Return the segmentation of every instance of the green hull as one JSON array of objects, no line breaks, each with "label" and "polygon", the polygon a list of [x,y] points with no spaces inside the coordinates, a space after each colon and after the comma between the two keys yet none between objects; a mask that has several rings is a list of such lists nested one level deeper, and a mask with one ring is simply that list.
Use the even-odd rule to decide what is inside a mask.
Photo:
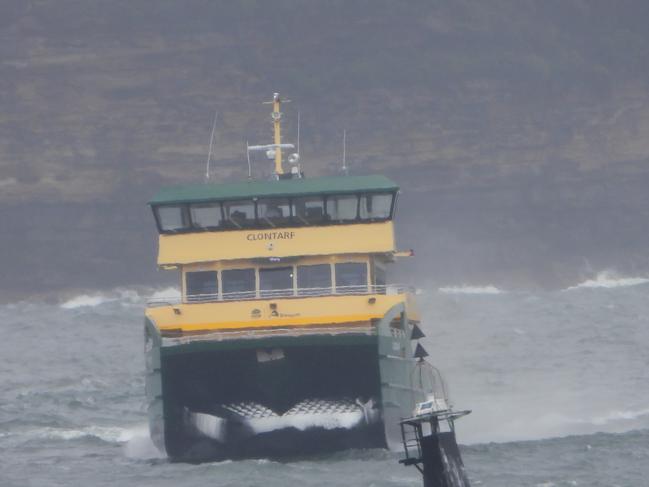
[{"label": "green hull", "polygon": [[[383,447],[400,439],[399,420],[412,414],[415,404],[425,397],[426,392],[414,386],[416,367],[405,308],[401,303],[376,322],[372,333],[316,334],[221,340],[197,339],[185,341],[163,339],[153,323],[146,319],[146,390],[151,438],[174,461],[201,461],[221,458],[295,455],[354,447]],[[305,427],[304,421],[309,419],[308,413],[291,416],[297,420],[289,424],[285,421],[296,405],[305,403],[320,404],[320,414],[333,403],[363,405],[364,419],[353,426],[342,424],[315,424]],[[251,418],[255,429],[233,420],[227,422],[217,419],[231,414],[230,404],[257,404],[274,414],[278,427],[268,428],[269,418]],[[259,360],[273,351],[281,351],[281,359]],[[209,433],[197,427],[206,417],[211,428]],[[215,422],[226,425],[210,436]],[[347,408],[340,417],[353,417]]]}]

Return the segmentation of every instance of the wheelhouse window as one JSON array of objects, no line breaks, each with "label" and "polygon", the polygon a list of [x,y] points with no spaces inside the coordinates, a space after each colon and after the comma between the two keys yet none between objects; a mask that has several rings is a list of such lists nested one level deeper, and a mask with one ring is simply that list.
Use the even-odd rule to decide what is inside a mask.
[{"label": "wheelhouse window", "polygon": [[356,221],[358,214],[358,195],[334,195],[332,196],[328,196],[326,202],[327,215],[331,221],[338,222]]},{"label": "wheelhouse window", "polygon": [[293,267],[275,267],[271,268],[265,268],[259,269],[259,277],[260,297],[269,297],[288,296],[293,295]]},{"label": "wheelhouse window", "polygon": [[251,227],[255,226],[255,213],[254,202],[251,200],[243,200],[239,201],[223,202],[223,207],[226,223],[231,227],[238,228]]},{"label": "wheelhouse window", "polygon": [[316,265],[301,265],[297,266],[297,279],[298,295],[315,295],[331,293],[332,289],[332,285],[331,268],[329,264],[318,264]]},{"label": "wheelhouse window", "polygon": [[382,220],[389,219],[391,215],[393,197],[393,193],[384,193],[382,194],[367,194],[361,195],[360,202],[360,218],[364,220]]},{"label": "wheelhouse window", "polygon": [[223,299],[239,299],[254,298],[256,294],[256,286],[255,269],[231,269],[221,271],[221,276]]},{"label": "wheelhouse window", "polygon": [[212,203],[208,204],[195,204],[190,206],[190,212],[193,225],[200,228],[212,228],[219,227],[223,222],[220,203]]},{"label": "wheelhouse window", "polygon": [[293,209],[294,221],[299,224],[305,225],[318,224],[322,223],[325,213],[324,197],[301,197],[293,199]]},{"label": "wheelhouse window", "polygon": [[231,200],[224,200],[217,194],[213,195],[214,199],[173,203],[152,203],[155,218],[161,233],[170,233],[207,230],[211,231],[232,230],[240,230],[303,226],[319,226],[361,222],[379,222],[393,218],[396,190],[388,189],[373,189],[369,188],[350,189],[355,194],[328,194],[309,192],[281,197],[256,197],[249,193],[241,193],[241,197],[233,195]]},{"label": "wheelhouse window", "polygon": [[367,288],[367,264],[365,263],[349,262],[351,263],[339,263],[335,264],[336,284],[336,292],[342,294],[351,293],[366,292]]},{"label": "wheelhouse window", "polygon": [[166,232],[173,232],[185,229],[189,227],[189,223],[187,213],[185,208],[181,206],[159,206],[155,209],[157,216],[157,218],[161,231]]},{"label": "wheelhouse window", "polygon": [[185,275],[185,282],[187,301],[192,302],[197,302],[217,299],[218,289],[217,271],[197,271],[195,272],[187,272]]},{"label": "wheelhouse window", "polygon": [[257,203],[257,211],[258,223],[263,226],[267,226],[274,227],[284,225],[290,222],[291,214],[291,207],[288,198],[273,198],[271,199],[259,199]]}]

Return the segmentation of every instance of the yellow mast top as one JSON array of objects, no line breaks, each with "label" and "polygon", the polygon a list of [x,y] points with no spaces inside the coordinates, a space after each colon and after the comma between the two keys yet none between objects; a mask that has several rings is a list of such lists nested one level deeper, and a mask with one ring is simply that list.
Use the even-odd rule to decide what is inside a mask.
[{"label": "yellow mast top", "polygon": [[282,165],[281,135],[281,115],[280,108],[281,100],[278,92],[273,94],[273,111],[271,115],[274,127],[274,143],[277,147],[275,151],[275,170],[276,174],[280,175],[284,173]]},{"label": "yellow mast top", "polygon": [[[268,158],[275,161],[275,174],[279,180],[285,175],[282,163],[283,163],[283,149],[292,150],[296,147],[292,144],[286,143],[282,143],[281,130],[281,124],[282,112],[280,111],[282,102],[291,102],[286,99],[281,99],[279,93],[273,93],[273,101],[264,102],[264,104],[273,104],[273,110],[271,114],[274,130],[274,139],[272,144],[258,145],[247,145],[248,154],[252,151],[265,151]],[[290,177],[302,177],[298,163],[299,159],[299,154],[295,153],[288,156],[288,161],[291,165]],[[298,122],[298,139],[299,137],[299,120]]]}]

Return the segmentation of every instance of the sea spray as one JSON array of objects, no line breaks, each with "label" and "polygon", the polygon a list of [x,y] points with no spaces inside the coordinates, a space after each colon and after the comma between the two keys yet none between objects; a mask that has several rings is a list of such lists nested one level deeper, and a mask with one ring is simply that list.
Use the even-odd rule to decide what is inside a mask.
[{"label": "sea spray", "polygon": [[93,295],[83,294],[70,299],[61,304],[60,307],[63,309],[75,309],[85,307],[94,307],[107,302],[111,301],[111,299],[103,295]]},{"label": "sea spray", "polygon": [[566,288],[565,291],[570,291],[582,289],[590,289],[603,288],[612,289],[624,287],[635,286],[649,283],[649,278],[645,277],[631,277],[621,276],[614,271],[610,270],[606,270],[598,273],[594,278],[586,280],[576,285]]},{"label": "sea spray", "polygon": [[482,286],[460,285],[462,286],[449,286],[441,287],[437,290],[441,293],[446,294],[454,294],[477,295],[490,295],[501,294],[506,292],[492,285]]},{"label": "sea spray", "polygon": [[425,347],[453,387],[455,406],[470,405],[474,412],[463,424],[462,442],[469,443],[533,440],[576,434],[590,434],[601,431],[618,433],[639,428],[649,428],[649,415],[640,414],[649,404],[649,392],[643,384],[646,354],[641,344],[649,341],[649,308],[643,286],[594,287],[588,292],[565,292],[561,291],[529,292],[515,291],[478,295],[427,291],[421,304]]},{"label": "sea spray", "polygon": [[150,436],[148,426],[146,424],[135,427],[130,430],[130,436],[127,441],[123,444],[123,449],[125,456],[132,459],[143,460],[163,459],[166,458],[166,454],[158,449],[154,444]]},{"label": "sea spray", "polygon": [[153,299],[162,300],[166,299],[174,301],[180,298],[180,290],[176,287],[169,287],[161,288],[138,288],[118,287],[107,291],[91,293],[83,293],[66,299],[59,305],[61,309],[71,310],[97,307],[106,304],[119,304],[123,306],[141,306],[145,305],[148,299]]}]

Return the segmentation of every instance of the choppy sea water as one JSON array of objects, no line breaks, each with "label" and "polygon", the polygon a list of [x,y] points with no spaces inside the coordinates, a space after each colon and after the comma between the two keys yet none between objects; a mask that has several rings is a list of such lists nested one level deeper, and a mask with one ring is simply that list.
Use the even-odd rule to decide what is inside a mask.
[{"label": "choppy sea water", "polygon": [[[464,460],[472,486],[649,486],[649,280],[602,275],[570,289],[534,294],[490,287],[451,286],[421,290],[419,301],[424,317],[425,344],[432,362],[445,373],[455,407],[472,409],[474,413],[456,424]],[[287,485],[396,486],[422,485],[417,471],[397,464],[399,453],[380,450],[349,451],[321,457],[284,462],[257,460],[189,465],[168,463],[149,441],[146,423],[143,371],[143,298],[133,290],[116,290],[108,293],[77,297],[60,304],[29,301],[1,306],[0,375],[0,486],[126,485],[150,486],[283,486]]]}]

